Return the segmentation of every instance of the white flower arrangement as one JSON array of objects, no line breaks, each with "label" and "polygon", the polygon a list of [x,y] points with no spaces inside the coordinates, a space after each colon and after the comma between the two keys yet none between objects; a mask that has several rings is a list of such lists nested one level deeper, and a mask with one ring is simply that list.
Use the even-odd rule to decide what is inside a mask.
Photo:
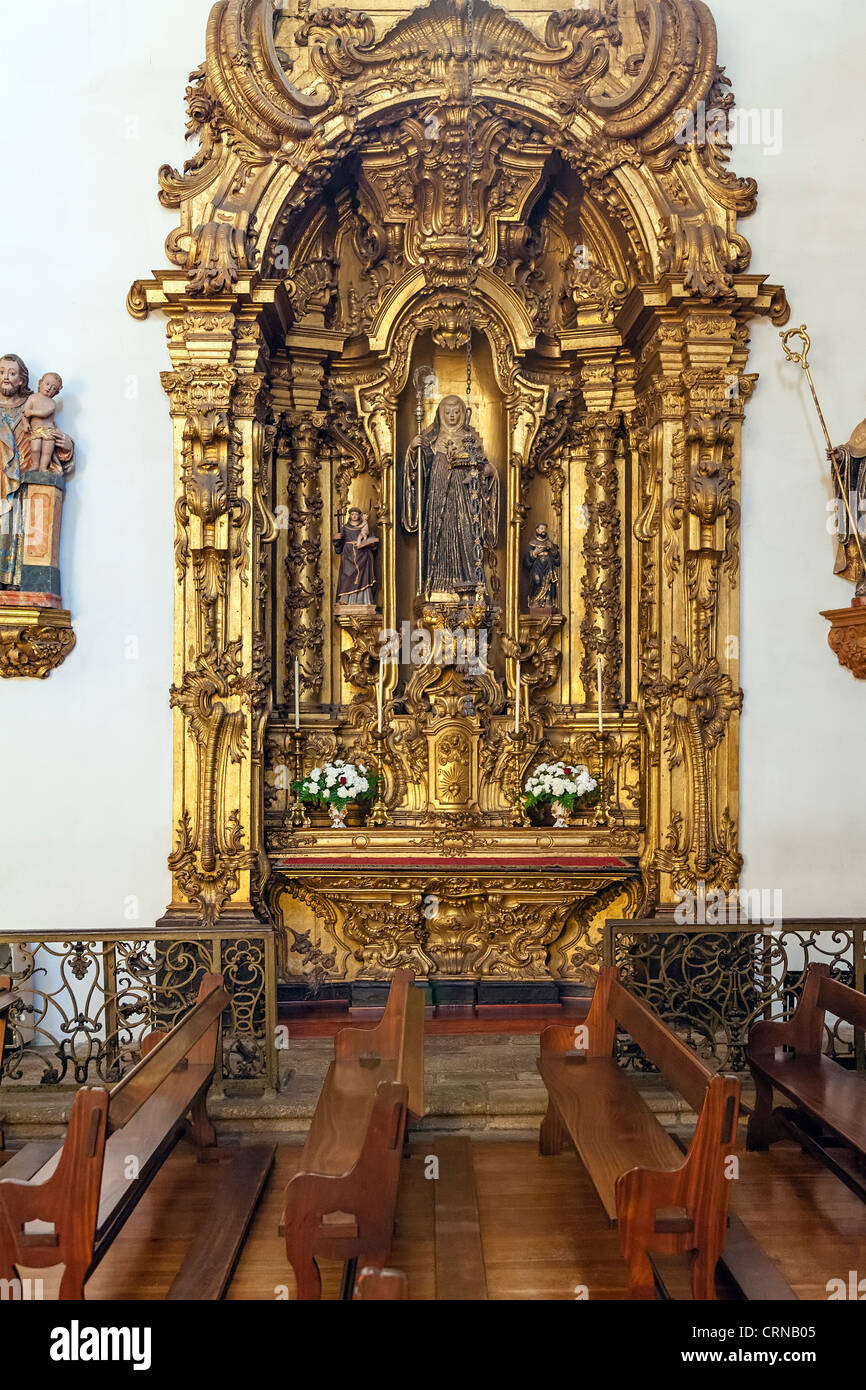
[{"label": "white flower arrangement", "polygon": [[299,792],[301,800],[327,807],[334,805],[343,806],[350,802],[368,800],[373,794],[377,779],[364,765],[357,765],[336,758],[333,763],[314,768],[304,779],[293,788]]},{"label": "white flower arrangement", "polygon": [[527,780],[524,787],[526,810],[543,803],[560,802],[570,810],[592,804],[596,801],[599,784],[585,765],[571,765],[559,760],[555,763],[544,763],[537,766]]}]

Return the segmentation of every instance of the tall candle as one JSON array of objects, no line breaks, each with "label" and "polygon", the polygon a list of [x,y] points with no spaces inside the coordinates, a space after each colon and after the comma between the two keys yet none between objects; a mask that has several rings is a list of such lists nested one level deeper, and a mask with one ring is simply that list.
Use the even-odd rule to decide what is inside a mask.
[{"label": "tall candle", "polygon": [[515,733],[519,733],[520,729],[520,711],[521,689],[521,663],[519,658],[516,663],[516,680],[515,703]]},{"label": "tall candle", "polygon": [[384,665],[380,658],[377,695],[378,733],[381,734],[383,726],[383,704],[384,682]]},{"label": "tall candle", "polygon": [[599,654],[597,657],[597,697],[598,719],[598,733],[603,734],[602,697],[602,658]]},{"label": "tall candle", "polygon": [[295,702],[295,730],[299,730],[300,725],[299,714],[299,660],[295,657],[294,664],[294,680]]}]

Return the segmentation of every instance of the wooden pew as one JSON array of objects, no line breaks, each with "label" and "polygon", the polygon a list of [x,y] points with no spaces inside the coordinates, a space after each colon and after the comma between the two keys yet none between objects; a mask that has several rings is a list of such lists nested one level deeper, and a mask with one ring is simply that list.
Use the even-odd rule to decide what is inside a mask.
[{"label": "wooden pew", "polygon": [[345,1028],[335,1037],[335,1058],[326,1076],[297,1171],[287,1185],[283,1224],[288,1259],[296,1275],[298,1300],[320,1299],[321,1283],[316,1257],[343,1260],[346,1270],[342,1296],[351,1299],[356,1263],[381,1269],[387,1264],[392,1238],[399,1177],[408,1114],[423,1116],[423,1062],[424,992],[414,987],[413,970],[395,970],[384,1016],[376,1028]]},{"label": "wooden pew", "polygon": [[[834,1146],[854,1155],[855,1164],[866,1159],[866,1089],[863,1078],[823,1054],[825,1014],[829,1012],[859,1029],[866,1029],[866,995],[832,978],[827,963],[809,965],[798,1005],[790,1021],[758,1021],[749,1032],[748,1058],[756,1089],[756,1103],[748,1125],[747,1144],[750,1149],[765,1149],[778,1138],[792,1137],[835,1173],[854,1192],[866,1201],[866,1182],[842,1163],[831,1151]],[[794,1102],[793,1107],[774,1107],[775,1090]]]},{"label": "wooden pew", "polygon": [[216,1136],[207,1114],[206,1097],[215,1071],[220,1015],[230,1000],[221,976],[208,974],[202,980],[196,1005],[169,1033],[154,1032],[142,1041],[142,1058],[112,1090],[85,1086],[76,1093],[63,1146],[24,1181],[14,1180],[31,1168],[29,1145],[0,1170],[0,1279],[31,1278],[53,1269],[60,1300],[82,1299],[84,1283],[108,1249],[178,1139],[188,1129],[201,1153],[216,1146]]},{"label": "wooden pew", "polygon": [[[716,1299],[715,1269],[724,1248],[730,1187],[724,1168],[736,1140],[741,1083],[734,1078],[714,1074],[640,1001],[623,988],[616,967],[602,968],[586,1023],[587,1050],[575,1051],[575,1026],[553,1025],[543,1031],[538,1066],[548,1092],[548,1110],[540,1130],[540,1153],[557,1154],[572,1142],[592,1180],[610,1221],[618,1227],[623,1255],[629,1267],[629,1292],[632,1299],[653,1299],[655,1292],[652,1254],[692,1254],[691,1297],[702,1300]],[[685,1161],[673,1137],[664,1130],[613,1055],[618,1022],[699,1117]]]}]

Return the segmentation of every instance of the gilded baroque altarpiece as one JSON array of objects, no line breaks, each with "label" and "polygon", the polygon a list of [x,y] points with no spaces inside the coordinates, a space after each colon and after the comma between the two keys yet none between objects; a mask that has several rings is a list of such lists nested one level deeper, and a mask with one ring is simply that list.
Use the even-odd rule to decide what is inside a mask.
[{"label": "gilded baroque altarpiece", "polygon": [[[738,880],[738,680],[740,435],[755,377],[747,372],[750,319],[787,320],[785,294],[754,272],[737,219],[755,210],[756,184],[729,171],[727,146],[682,142],[682,112],[732,105],[709,10],[698,0],[628,0],[560,11],[441,0],[417,7],[313,9],[305,1],[221,0],[208,22],[206,61],[190,76],[188,134],[199,146],[182,171],[160,170],[160,201],[181,219],[166,241],[169,267],[132,286],[127,306],[136,317],[165,313],[171,369],[162,375],[175,429],[176,592],[173,897],[166,921],[227,925],[274,920],[283,979],[380,981],[403,964],[432,981],[592,983],[604,917],[646,916],[695,881],[730,889]],[[466,671],[439,652],[421,666],[404,659],[385,668],[383,763],[388,824],[343,830],[298,825],[290,791],[298,745],[306,771],[336,754],[375,766],[380,632],[443,626],[442,610],[419,597],[416,539],[402,525],[405,458],[416,431],[418,369],[434,373],[435,395],[423,401],[425,430],[447,395],[466,396],[466,336],[471,338],[471,414],[498,477],[498,528],[485,545],[487,668]],[[560,830],[515,823],[514,797],[532,766],[564,756],[602,774],[607,812]],[[336,606],[332,533],[353,505],[376,519],[378,608]],[[543,522],[562,554],[557,609],[529,611],[520,555]],[[605,739],[597,738],[596,677],[601,656]],[[294,742],[294,660],[299,660],[301,738]],[[513,725],[519,659],[522,720]]]}]

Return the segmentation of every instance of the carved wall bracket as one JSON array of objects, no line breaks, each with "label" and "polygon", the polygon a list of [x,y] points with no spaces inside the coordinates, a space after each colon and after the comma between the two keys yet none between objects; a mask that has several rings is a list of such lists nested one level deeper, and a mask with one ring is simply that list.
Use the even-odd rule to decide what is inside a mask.
[{"label": "carved wall bracket", "polygon": [[0,678],[31,677],[45,679],[60,666],[75,646],[76,640],[69,613],[62,609],[6,608],[0,607]]}]

